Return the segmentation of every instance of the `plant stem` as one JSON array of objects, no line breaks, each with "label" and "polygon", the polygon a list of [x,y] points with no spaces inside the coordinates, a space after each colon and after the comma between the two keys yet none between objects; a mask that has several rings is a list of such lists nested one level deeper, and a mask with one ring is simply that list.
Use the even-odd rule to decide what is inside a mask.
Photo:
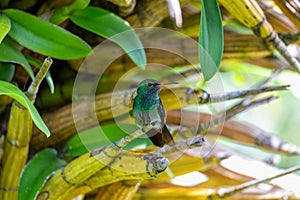
[{"label": "plant stem", "polygon": [[33,102],[35,101],[36,95],[38,91],[40,85],[42,81],[46,75],[49,69],[52,64],[53,61],[52,61],[51,57],[47,57],[44,61],[41,68],[37,74],[35,78],[28,89],[26,93],[29,99]]}]

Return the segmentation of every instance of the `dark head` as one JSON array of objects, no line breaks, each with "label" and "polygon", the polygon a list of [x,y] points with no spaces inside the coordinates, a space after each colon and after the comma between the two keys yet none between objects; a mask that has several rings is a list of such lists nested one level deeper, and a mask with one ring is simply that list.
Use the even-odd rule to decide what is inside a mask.
[{"label": "dark head", "polygon": [[163,86],[163,84],[161,84],[157,81],[152,79],[146,79],[142,81],[139,85],[137,91],[138,94],[144,93],[149,94],[154,94],[158,95],[158,94]]}]

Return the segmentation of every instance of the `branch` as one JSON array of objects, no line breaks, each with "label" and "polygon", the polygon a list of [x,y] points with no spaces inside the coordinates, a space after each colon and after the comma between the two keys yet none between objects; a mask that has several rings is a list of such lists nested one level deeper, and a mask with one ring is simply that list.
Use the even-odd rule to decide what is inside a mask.
[{"label": "branch", "polygon": [[239,185],[226,188],[222,188],[217,190],[216,193],[218,197],[224,198],[230,196],[243,190],[257,185],[263,183],[268,182],[274,179],[287,175],[300,170],[300,165],[293,167],[283,171],[277,174],[263,179],[257,180],[253,180]]}]

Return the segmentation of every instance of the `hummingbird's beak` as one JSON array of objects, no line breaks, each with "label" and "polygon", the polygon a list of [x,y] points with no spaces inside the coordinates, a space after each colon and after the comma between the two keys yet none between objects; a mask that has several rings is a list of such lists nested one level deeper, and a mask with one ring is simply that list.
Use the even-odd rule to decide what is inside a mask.
[{"label": "hummingbird's beak", "polygon": [[155,86],[160,88],[168,85],[179,84],[178,82],[168,82],[170,83],[165,83],[157,85],[158,86]]}]

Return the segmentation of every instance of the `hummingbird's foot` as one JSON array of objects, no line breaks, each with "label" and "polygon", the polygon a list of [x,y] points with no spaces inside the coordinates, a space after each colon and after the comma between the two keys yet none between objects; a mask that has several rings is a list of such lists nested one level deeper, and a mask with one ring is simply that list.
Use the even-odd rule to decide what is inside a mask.
[{"label": "hummingbird's foot", "polygon": [[[147,160],[147,169],[146,169],[148,174],[152,177],[156,177],[159,173],[163,172],[167,168],[169,164],[169,160],[168,159],[161,156],[161,154],[155,153],[151,153],[144,156],[144,160]],[[148,170],[151,169],[153,170]]]}]

